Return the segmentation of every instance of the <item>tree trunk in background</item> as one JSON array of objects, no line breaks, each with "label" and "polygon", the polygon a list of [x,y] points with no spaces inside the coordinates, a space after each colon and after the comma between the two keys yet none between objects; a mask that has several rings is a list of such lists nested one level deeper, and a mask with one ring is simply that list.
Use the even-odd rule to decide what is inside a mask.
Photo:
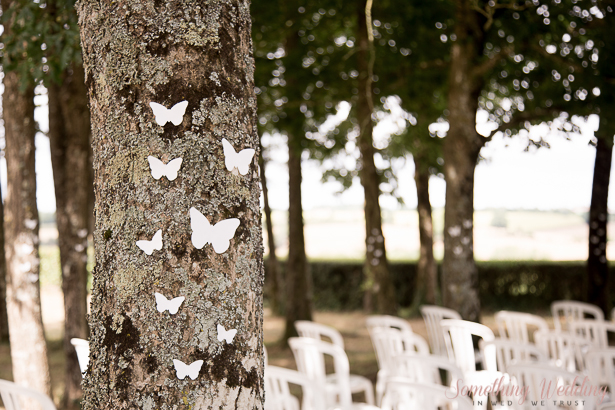
[{"label": "tree trunk in background", "polygon": [[7,272],[5,252],[4,208],[4,203],[3,205],[1,190],[0,191],[0,342],[9,342],[9,330],[7,313],[6,294],[6,286]]},{"label": "tree trunk in background", "polygon": [[297,320],[312,320],[312,282],[305,252],[304,227],[302,211],[301,183],[302,179],[301,172],[301,150],[296,147],[301,142],[293,140],[297,138],[294,134],[288,134],[289,156],[288,162],[289,174],[289,242],[288,265],[285,278],[286,288],[286,321],[284,337],[284,343],[289,337],[298,336],[293,323]]},{"label": "tree trunk in background", "polygon": [[[49,367],[41,313],[39,278],[39,221],[36,198],[35,149],[34,92],[31,86],[23,93],[19,91],[20,80],[16,72],[9,72],[4,75],[3,113],[5,132],[5,154],[7,166],[7,192],[5,210],[7,277],[7,306],[10,331],[10,342],[13,379],[16,383],[50,395]],[[2,9],[7,10],[12,2],[3,0]],[[5,30],[10,31],[10,23],[5,26]]]},{"label": "tree trunk in background", "polygon": [[81,396],[81,377],[76,351],[69,341],[73,338],[87,339],[87,324],[86,320],[87,306],[87,254],[89,226],[89,199],[92,188],[90,181],[90,124],[83,68],[79,66],[65,71],[61,85],[51,84],[48,89],[49,103],[49,133],[56,202],[56,217],[62,274],[62,287],[64,298],[65,324],[64,330],[65,376],[65,386],[62,409],[78,409]]},{"label": "tree trunk in background", "polygon": [[609,282],[609,273],[607,256],[606,252],[607,242],[608,206],[608,193],[612,158],[613,142],[613,132],[604,131],[605,127],[602,123],[600,129],[596,132],[597,140],[596,152],[589,219],[589,253],[587,267],[587,294],[588,302],[600,306],[607,318],[610,313]]},{"label": "tree trunk in background", "polygon": [[265,219],[267,234],[269,252],[266,272],[270,277],[266,278],[269,304],[273,313],[279,315],[283,313],[282,294],[282,284],[280,271],[276,254],[276,249],[271,216],[271,209],[269,203],[266,174],[265,169],[266,163],[262,154],[263,149],[261,144],[261,154],[259,158],[260,177],[263,195]]},{"label": "tree trunk in background", "polygon": [[[82,0],[78,3],[86,80],[90,102],[95,175],[96,219],[94,238],[96,254],[90,324],[90,365],[84,381],[83,410],[128,409],[263,409],[262,288],[264,280],[257,160],[259,153],[255,105],[249,3],[232,0],[228,2],[208,1],[191,3]],[[236,151],[255,148],[246,176],[226,169],[222,139],[226,138]],[[166,164],[177,157],[183,160],[176,179],[154,179],[147,158],[152,155]],[[185,297],[176,314],[158,310],[155,291],[167,298]],[[168,122],[158,125],[149,103],[156,102],[169,109],[178,125]],[[236,335],[220,339],[219,327],[237,330]],[[188,104],[183,116],[176,104],[187,100]],[[156,231],[162,230],[161,250],[156,245]],[[137,246],[136,241],[153,241],[139,244],[153,253],[147,254]],[[240,219],[236,232],[232,221],[221,222],[231,218]],[[212,224],[209,228],[192,207]],[[175,359],[192,366],[187,370]]]},{"label": "tree trunk in background", "polygon": [[478,276],[473,254],[473,206],[474,172],[480,150],[486,141],[476,131],[475,120],[478,107],[478,99],[482,85],[482,78],[474,77],[473,68],[482,52],[483,30],[476,11],[472,11],[471,0],[459,0],[457,4],[455,28],[457,39],[451,46],[451,64],[448,103],[450,128],[443,143],[444,165],[444,173],[446,181],[446,194],[444,236],[444,256],[442,266],[443,305],[459,312],[464,319],[479,322],[480,310],[480,303],[478,291]]},{"label": "tree trunk in background", "polygon": [[359,73],[357,116],[359,123],[359,131],[358,144],[361,156],[360,161],[360,180],[364,190],[365,201],[364,206],[366,229],[366,257],[364,267],[364,273],[366,282],[367,310],[375,310],[383,314],[397,314],[397,304],[393,285],[390,278],[382,226],[381,210],[379,204],[379,189],[380,179],[374,162],[373,131],[373,122],[372,117],[373,109],[370,60],[373,56],[373,48],[368,37],[366,20],[365,3],[359,1],[358,16],[358,40],[357,61]]},{"label": "tree trunk in background", "polygon": [[415,294],[412,305],[413,311],[417,311],[418,307],[424,303],[436,305],[437,283],[437,265],[434,257],[433,248],[433,231],[432,210],[429,195],[429,182],[430,174],[428,169],[421,167],[415,156],[415,179],[417,191],[417,211],[419,219],[420,252],[417,267],[417,278]]}]

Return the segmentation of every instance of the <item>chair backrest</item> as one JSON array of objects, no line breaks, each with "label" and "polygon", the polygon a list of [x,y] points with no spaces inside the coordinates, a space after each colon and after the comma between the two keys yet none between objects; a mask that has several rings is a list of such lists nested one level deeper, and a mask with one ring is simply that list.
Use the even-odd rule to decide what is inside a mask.
[{"label": "chair backrest", "polygon": [[[409,381],[414,382],[438,384],[446,386],[457,386],[457,380],[463,380],[463,374],[457,365],[445,357],[434,355],[401,354],[393,357],[390,375],[394,377],[404,377]],[[446,379],[442,380],[442,371],[446,372]]]},{"label": "chair backrest", "polygon": [[[449,359],[456,363],[463,373],[476,371],[476,359],[473,341],[473,335],[486,341],[493,341],[495,337],[492,330],[481,324],[468,321],[452,319],[445,319],[440,322],[443,333],[443,337]],[[483,370],[496,371],[496,359],[495,348],[491,346],[485,349],[485,353],[482,357]]]},{"label": "chair backrest", "polygon": [[497,325],[500,338],[513,340],[522,343],[533,343],[533,332],[537,330],[549,331],[548,325],[544,319],[539,316],[527,313],[507,311],[501,311],[496,313],[494,317]]},{"label": "chair backrest", "polygon": [[603,403],[596,407],[596,410],[615,410],[615,402],[606,402],[608,403]]},{"label": "chair backrest", "polygon": [[[265,410],[319,410],[326,407],[322,395],[318,393],[313,381],[309,379],[306,375],[297,371],[274,366],[266,366],[264,374],[265,384]],[[299,399],[291,393],[291,385],[299,385],[302,389],[302,406],[299,405]]]},{"label": "chair backrest", "polygon": [[599,307],[595,305],[577,301],[565,300],[551,302],[551,311],[555,330],[570,330],[569,326],[571,322],[586,319],[592,319],[602,321],[604,321],[604,316],[602,311]]},{"label": "chair backrest", "polygon": [[430,305],[422,305],[420,309],[427,328],[429,342],[433,354],[447,357],[447,351],[443,336],[442,330],[440,326],[440,321],[444,319],[455,319],[460,320],[462,319],[460,314],[454,310],[438,306]]},{"label": "chair backrest", "polygon": [[319,340],[323,340],[323,337],[330,339],[330,342],[344,349],[344,343],[341,334],[335,329],[329,326],[310,321],[299,320],[294,322],[295,327],[300,337],[306,337]]},{"label": "chair backrest", "polygon": [[392,328],[396,329],[410,333],[414,333],[413,332],[411,325],[405,320],[401,318],[393,316],[387,315],[373,315],[367,317],[366,321],[366,325],[371,335],[372,328]]},{"label": "chair backrest", "polygon": [[591,345],[589,341],[581,337],[568,332],[558,331],[536,331],[534,335],[537,347],[546,353],[551,364],[568,371],[575,372],[573,371],[581,372],[585,370],[584,359],[584,353],[588,350]]},{"label": "chair backrest", "polygon": [[[298,371],[304,374],[315,383],[320,392],[327,391],[326,400],[327,406],[340,405],[350,405],[352,401],[350,386],[350,379],[348,359],[343,349],[338,345],[311,338],[300,337],[296,338],[289,338],[288,342],[296,361]],[[325,365],[325,356],[330,356],[333,360],[333,372],[334,376],[329,380],[334,380],[335,384],[334,390],[330,391],[325,388],[327,377]]]},{"label": "chair backrest", "polygon": [[380,371],[381,370],[389,371],[392,365],[392,360],[394,356],[405,353],[412,354],[429,355],[429,347],[426,341],[419,335],[402,331],[397,328],[372,328],[370,335],[376,354]]},{"label": "chair backrest", "polygon": [[609,333],[615,333],[615,323],[593,320],[584,319],[576,321],[570,323],[570,329],[571,333],[583,338],[592,344],[592,347],[600,349],[607,348],[609,347]]},{"label": "chair backrest", "polygon": [[[580,373],[568,372],[560,368],[539,363],[526,363],[522,364],[513,364],[508,367],[507,371],[511,378],[511,388],[518,386],[523,387],[527,389],[527,395],[522,404],[518,393],[509,396],[504,400],[511,400],[513,404],[513,408],[517,410],[534,410],[538,407],[531,402],[538,402],[540,405],[543,400],[546,410],[562,409],[553,403],[562,400],[569,401],[584,400],[583,409],[593,409],[595,400],[594,396],[585,394],[581,397],[576,397],[569,394],[565,396],[553,393],[559,386],[577,386],[588,385],[584,375]],[[549,394],[549,399],[545,399],[544,394]],[[580,392],[583,389],[575,389]]]},{"label": "chair backrest", "polygon": [[615,349],[592,349],[587,352],[585,356],[586,369],[592,384],[597,384],[608,387],[610,393],[611,399],[615,393]]},{"label": "chair backrest", "polygon": [[9,381],[4,380],[0,380],[0,394],[5,410],[22,410],[21,401],[33,401],[37,402],[42,410],[56,410],[55,406],[50,398],[44,394],[29,388],[23,387]]},{"label": "chair backrest", "polygon": [[89,362],[89,355],[90,351],[89,347],[89,343],[87,340],[76,338],[72,338],[70,341],[74,347],[76,351],[81,373],[83,377],[83,375],[87,370]]},{"label": "chair backrest", "polygon": [[387,382],[387,388],[382,401],[381,410],[405,409],[435,410],[442,408],[461,410],[469,410],[473,409],[472,402],[466,397],[459,395],[451,389],[442,385],[412,382],[404,378],[394,377]]},{"label": "chair backrest", "polygon": [[486,351],[487,351],[491,345],[495,350],[496,354],[497,370],[501,372],[506,372],[506,368],[510,365],[515,363],[534,362],[546,362],[546,356],[538,347],[530,344],[525,344],[506,339],[496,338],[492,341],[487,341],[481,340],[479,344],[480,350],[483,356],[487,355]]}]

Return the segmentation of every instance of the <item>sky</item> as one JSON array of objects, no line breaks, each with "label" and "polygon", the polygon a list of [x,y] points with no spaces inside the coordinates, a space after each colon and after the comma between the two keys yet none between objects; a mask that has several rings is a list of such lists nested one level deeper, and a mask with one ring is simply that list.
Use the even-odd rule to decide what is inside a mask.
[{"label": "sky", "polygon": [[[553,132],[545,124],[532,128],[529,132],[509,138],[497,133],[480,153],[485,159],[478,164],[475,174],[475,209],[495,208],[557,210],[587,210],[590,204],[595,148],[588,144],[599,121],[594,115],[586,122],[576,119],[583,133],[577,134]],[[348,191],[339,194],[341,185],[336,182],[321,183],[322,170],[318,162],[306,158],[303,163],[303,180],[302,189],[304,209],[346,206],[361,207],[363,203],[363,192],[358,179]],[[286,164],[287,156],[284,135],[267,135],[262,139],[270,161],[266,167],[271,208],[283,210],[288,208],[288,177]],[[37,199],[40,212],[55,212],[55,202],[48,137],[38,133],[36,140]],[[407,209],[416,207],[416,195],[413,177],[414,167],[412,160],[408,159],[395,164],[399,183],[398,191]],[[375,129],[375,145],[385,144],[389,137],[401,125],[393,102],[390,116],[385,116]],[[433,207],[444,207],[445,181],[433,176],[430,182],[430,196]],[[35,116],[44,132],[47,128],[47,97],[39,94],[35,99],[37,106]],[[526,150],[529,138],[536,139],[543,137],[551,147]],[[381,206],[386,209],[397,209],[401,207],[395,198],[384,195],[381,199]],[[484,115],[480,112],[477,116],[478,131],[488,136],[490,125],[485,123]],[[0,162],[0,173],[3,195],[6,191],[6,165],[3,158]],[[447,123],[433,125],[440,135],[445,135]],[[609,208],[615,209],[615,193],[609,194]],[[342,118],[347,107],[342,106],[338,109]],[[326,126],[332,126],[337,119],[333,118]]]}]

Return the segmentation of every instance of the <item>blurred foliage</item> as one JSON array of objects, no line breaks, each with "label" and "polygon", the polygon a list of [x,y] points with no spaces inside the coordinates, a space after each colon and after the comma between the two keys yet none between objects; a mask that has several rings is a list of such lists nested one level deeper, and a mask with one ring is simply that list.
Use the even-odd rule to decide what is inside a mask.
[{"label": "blurred foliage", "polygon": [[[549,311],[551,301],[564,299],[583,300],[584,295],[582,283],[586,274],[586,262],[512,261],[477,262],[479,278],[479,289],[482,308],[487,311],[510,310],[533,312],[537,310]],[[361,287],[363,273],[361,261],[320,262],[316,261],[309,264],[314,281],[314,301],[316,310],[341,311],[361,310],[363,306],[363,294]],[[416,269],[416,262],[390,262],[390,274],[395,286],[398,304],[403,309],[411,305],[414,292]],[[611,294],[615,296],[615,283],[610,283]],[[284,272],[285,264],[281,261],[280,267]],[[611,275],[615,270],[614,265],[611,269]]]},{"label": "blurred foliage", "polygon": [[[39,247],[40,265],[40,282],[41,286],[53,285],[54,286],[62,286],[62,280],[59,247],[55,245],[44,245]],[[92,270],[94,266],[94,251],[92,246],[89,246],[87,251],[88,259],[87,265],[88,279],[87,288],[89,292],[92,287]]]},{"label": "blurred foliage", "polygon": [[3,10],[0,22],[5,26],[10,25],[10,31],[3,34],[0,46],[3,71],[16,71],[20,76],[22,89],[32,84],[51,81],[61,83],[62,72],[72,64],[82,64],[81,55],[79,29],[77,22],[77,16],[74,6],[75,0],[51,0],[44,2],[28,0],[14,0],[8,10]]}]

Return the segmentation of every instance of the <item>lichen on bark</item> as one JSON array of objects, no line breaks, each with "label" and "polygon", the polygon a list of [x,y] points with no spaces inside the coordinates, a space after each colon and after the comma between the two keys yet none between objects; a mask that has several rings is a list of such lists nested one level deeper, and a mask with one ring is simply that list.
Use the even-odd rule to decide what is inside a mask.
[{"label": "lichen on bark", "polygon": [[[249,3],[238,1],[211,1],[203,3],[102,1],[82,0],[78,5],[92,120],[96,196],[95,267],[91,318],[91,363],[84,382],[85,409],[154,409],[262,408],[262,318],[263,252],[260,218],[257,158],[253,158],[248,175],[243,176],[226,170],[221,141],[224,137],[238,150],[259,147],[256,131],[250,32]],[[241,221],[227,251],[217,255],[210,244],[199,250],[192,246],[189,209],[194,206],[213,224],[230,217]],[[184,99],[189,103],[181,125],[157,125],[148,103],[156,102],[170,108]],[[152,178],[147,159],[148,154],[167,162],[180,156],[183,160],[177,180]],[[185,296],[185,300],[176,315],[157,312],[154,291],[169,297]],[[205,360],[197,380],[176,378],[173,358],[188,363]],[[163,230],[163,248],[148,256],[135,245],[137,240],[150,240],[158,228]],[[217,340],[217,325],[239,330],[231,345]]]}]

